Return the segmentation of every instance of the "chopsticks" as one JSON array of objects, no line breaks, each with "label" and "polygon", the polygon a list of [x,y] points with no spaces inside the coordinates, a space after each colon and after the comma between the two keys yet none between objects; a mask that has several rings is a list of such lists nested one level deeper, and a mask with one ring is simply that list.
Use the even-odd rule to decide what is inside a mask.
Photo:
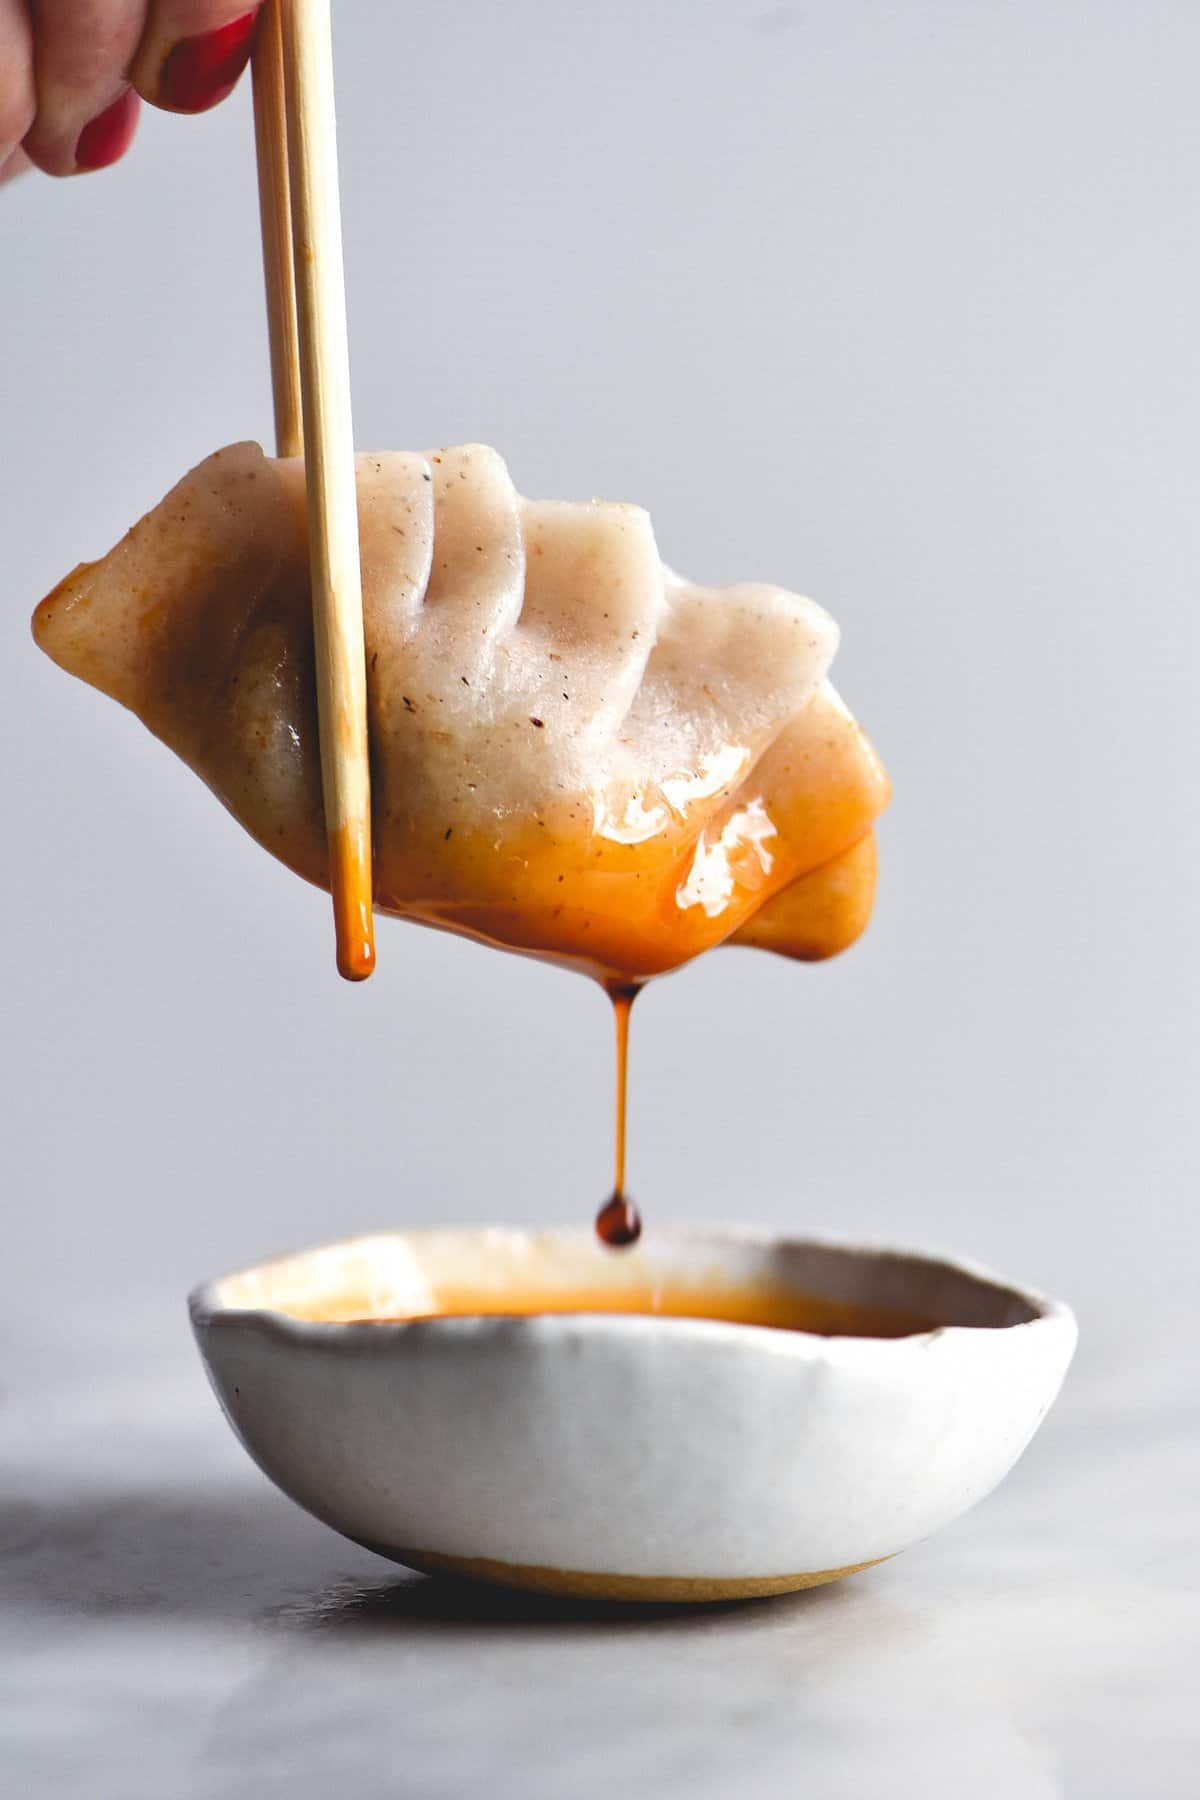
[{"label": "chopsticks", "polygon": [[284,457],[304,451],[322,781],[339,972],[349,980],[364,980],[374,968],[370,781],[367,724],[365,653],[337,163],[329,0],[267,0],[261,11],[253,58],[255,128],[277,450]]},{"label": "chopsticks", "polygon": [[264,275],[266,295],[277,457],[296,457],[303,452],[299,349],[292,247],[282,43],[279,0],[267,0],[259,19],[252,61],[253,100]]}]

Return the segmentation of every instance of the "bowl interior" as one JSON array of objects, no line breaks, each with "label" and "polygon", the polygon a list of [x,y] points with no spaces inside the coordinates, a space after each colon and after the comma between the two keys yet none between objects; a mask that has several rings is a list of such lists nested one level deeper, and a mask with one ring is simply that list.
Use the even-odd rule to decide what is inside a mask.
[{"label": "bowl interior", "polygon": [[631,1250],[611,1251],[584,1230],[529,1232],[492,1228],[389,1233],[364,1237],[281,1258],[227,1277],[201,1291],[200,1302],[221,1311],[263,1310],[307,1322],[341,1324],[500,1314],[631,1313],[713,1319],[836,1335],[899,1337],[955,1325],[997,1330],[1031,1321],[1047,1310],[1040,1301],[959,1263],[892,1250],[849,1246],[816,1240],[786,1241],[737,1232],[654,1232]]}]

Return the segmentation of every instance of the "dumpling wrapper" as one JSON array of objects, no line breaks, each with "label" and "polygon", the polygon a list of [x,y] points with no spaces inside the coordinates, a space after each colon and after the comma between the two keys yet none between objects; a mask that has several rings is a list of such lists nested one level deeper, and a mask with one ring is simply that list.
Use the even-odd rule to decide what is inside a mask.
[{"label": "dumpling wrapper", "polygon": [[[728,939],[814,960],[847,947],[868,922],[876,880],[872,823],[888,801],[888,781],[868,741],[827,681],[837,628],[816,604],[765,584],[708,589],[683,581],[661,563],[648,514],[636,506],[522,500],[495,450],[471,445],[429,454],[359,455],[357,471],[372,762],[375,907],[601,976],[637,980],[673,967]],[[194,769],[260,844],[308,881],[328,885],[314,690],[303,465],[240,443],[209,456],[101,561],[80,565],[36,608],[35,639],[59,665],[129,707]]]}]

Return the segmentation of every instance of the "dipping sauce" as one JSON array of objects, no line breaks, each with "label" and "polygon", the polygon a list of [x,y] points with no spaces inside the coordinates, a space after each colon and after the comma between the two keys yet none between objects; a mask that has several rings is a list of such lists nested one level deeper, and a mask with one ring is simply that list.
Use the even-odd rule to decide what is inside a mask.
[{"label": "dipping sauce", "polygon": [[557,1291],[521,1291],[480,1294],[446,1288],[435,1307],[425,1312],[376,1318],[326,1312],[316,1316],[330,1323],[399,1323],[421,1318],[530,1316],[550,1314],[614,1314],[697,1319],[804,1332],[820,1335],[891,1339],[933,1330],[935,1320],[905,1311],[762,1284],[744,1286],[664,1284],[657,1287],[638,1283]]}]

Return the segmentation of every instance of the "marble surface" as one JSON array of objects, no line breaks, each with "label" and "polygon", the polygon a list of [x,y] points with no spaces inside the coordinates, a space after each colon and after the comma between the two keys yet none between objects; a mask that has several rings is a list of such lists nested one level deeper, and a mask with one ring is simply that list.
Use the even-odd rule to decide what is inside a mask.
[{"label": "marble surface", "polygon": [[613,1793],[693,1800],[810,1795],[816,1800],[1005,1799],[1188,1800],[1197,1793],[1198,1454],[1194,1371],[1177,1358],[1148,1374],[1115,1353],[1084,1352],[1044,1433],[997,1495],[942,1536],[887,1565],[827,1590],[722,1609],[584,1610],[423,1579],[349,1545],[290,1505],[249,1464],[218,1416],[177,1312],[164,1307],[115,1319],[75,1308],[57,1333],[45,1319],[9,1320],[2,1333],[0,1432],[0,1793],[60,1800],[207,1800],[215,1796],[409,1795],[425,1800],[605,1800]]}]

